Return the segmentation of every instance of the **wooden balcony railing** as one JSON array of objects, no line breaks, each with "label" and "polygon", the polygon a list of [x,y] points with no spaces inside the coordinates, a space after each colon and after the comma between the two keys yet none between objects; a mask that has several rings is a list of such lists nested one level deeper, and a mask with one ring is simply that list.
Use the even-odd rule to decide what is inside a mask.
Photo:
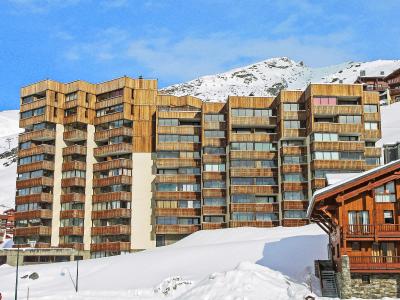
[{"label": "wooden balcony railing", "polygon": [[155,232],[158,234],[189,234],[197,231],[201,229],[201,225],[156,225]]},{"label": "wooden balcony railing", "polygon": [[232,125],[237,125],[249,127],[255,127],[253,126],[262,127],[272,127],[276,126],[277,122],[277,121],[276,117],[269,117],[265,116],[267,117],[232,117],[231,116],[230,121]]},{"label": "wooden balcony railing", "polygon": [[59,246],[61,248],[69,248],[74,249],[79,251],[83,251],[84,249],[84,244],[82,243],[60,243]]},{"label": "wooden balcony railing", "polygon": [[366,147],[364,153],[366,157],[381,157],[382,153],[382,148],[376,148],[370,147]]},{"label": "wooden balcony railing", "polygon": [[51,227],[45,226],[33,226],[31,227],[19,227],[15,228],[15,236],[33,236],[37,235],[44,236],[50,236],[51,234]]},{"label": "wooden balcony railing", "polygon": [[87,179],[80,177],[74,177],[70,178],[65,178],[61,180],[61,185],[64,189],[64,187],[69,187],[76,186],[85,187],[85,180]]},{"label": "wooden balcony railing", "polygon": [[307,153],[307,149],[306,147],[298,146],[284,146],[282,147],[281,148],[281,154],[284,155],[306,155]]},{"label": "wooden balcony railing", "polygon": [[22,165],[17,166],[17,172],[19,173],[23,173],[38,170],[54,170],[54,161],[50,161],[44,160],[46,161],[41,161],[28,164]]},{"label": "wooden balcony railing", "polygon": [[157,146],[157,150],[166,151],[199,151],[201,148],[201,144],[197,143],[158,143]]},{"label": "wooden balcony railing", "polygon": [[42,145],[37,146],[26,149],[20,150],[18,152],[18,156],[19,158],[23,157],[30,156],[38,154],[47,154],[54,155],[55,153],[55,146],[53,145],[42,144]]},{"label": "wooden balcony railing", "polygon": [[288,201],[286,200],[282,202],[283,204],[283,209],[286,210],[305,210],[308,208],[309,202],[307,201]]},{"label": "wooden balcony railing", "polygon": [[132,144],[128,143],[121,143],[117,144],[114,144],[101,146],[94,149],[94,156],[101,157],[109,156],[114,155],[127,154],[132,153],[132,148],[133,150]]},{"label": "wooden balcony railing", "polygon": [[226,158],[225,155],[220,156],[216,155],[203,155],[202,160],[203,163],[224,163],[226,162]]},{"label": "wooden balcony railing", "polygon": [[75,226],[70,226],[66,227],[60,227],[59,230],[59,235],[62,236],[73,235],[77,235],[82,236],[84,233],[84,229],[83,227]]},{"label": "wooden balcony railing", "polygon": [[276,159],[278,155],[277,156],[277,152],[259,151],[243,151],[233,150],[235,151],[230,151],[230,158],[233,159],[246,159],[263,160]]},{"label": "wooden balcony railing", "polygon": [[121,128],[117,128],[101,131],[99,131],[95,132],[94,138],[96,142],[101,141],[105,141],[112,137],[121,136],[125,136],[132,137],[133,135],[133,130],[132,128],[124,127],[119,127]]},{"label": "wooden balcony railing", "polygon": [[400,256],[349,256],[350,268],[353,271],[357,270],[361,271],[363,270],[367,271],[372,272],[376,270],[385,271],[393,271],[400,272]]},{"label": "wooden balcony railing", "polygon": [[361,115],[363,112],[363,106],[361,105],[314,105],[313,108],[314,114],[317,115],[329,116],[330,115]]},{"label": "wooden balcony railing", "polygon": [[244,134],[240,133],[231,133],[230,140],[232,142],[274,142],[278,141],[278,135],[276,134],[254,133],[248,133]]},{"label": "wooden balcony railing", "polygon": [[52,203],[53,199],[53,194],[47,193],[41,193],[39,194],[28,195],[22,196],[16,196],[16,203],[17,205],[31,203]]},{"label": "wooden balcony railing", "polygon": [[96,235],[127,235],[131,233],[131,229],[130,225],[114,225],[112,226],[108,226],[92,227],[91,230],[91,234],[95,236]]},{"label": "wooden balcony railing", "polygon": [[231,194],[278,194],[279,190],[278,186],[259,186],[231,185]]},{"label": "wooden balcony railing", "polygon": [[193,216],[193,217],[202,215],[201,214],[201,209],[199,208],[156,208],[155,211],[155,215],[158,216],[175,216],[179,217],[188,216]]},{"label": "wooden balcony railing", "polygon": [[206,130],[212,129],[215,130],[226,130],[227,126],[226,127],[226,122],[219,122],[207,121],[203,123],[203,128]]},{"label": "wooden balcony railing", "polygon": [[371,238],[375,237],[382,238],[400,238],[400,224],[380,224],[376,225],[370,224],[363,224],[359,225],[357,224],[355,225],[349,225],[345,226],[344,231],[346,238]]},{"label": "wooden balcony railing", "polygon": [[102,171],[113,169],[120,168],[125,168],[132,169],[132,160],[126,159],[117,159],[115,160],[114,160],[102,162],[97,163],[93,165],[93,172]]},{"label": "wooden balcony railing", "polygon": [[72,161],[70,162],[64,162],[62,165],[62,169],[63,171],[76,170],[86,170],[86,163],[81,161]]},{"label": "wooden balcony railing", "polygon": [[203,138],[202,145],[204,147],[226,147],[227,143],[227,140],[224,138]]},{"label": "wooden balcony railing", "polygon": [[233,212],[278,212],[279,210],[279,204],[277,203],[234,203],[230,204],[230,211]]},{"label": "wooden balcony railing", "polygon": [[379,130],[365,130],[364,135],[364,139],[372,139],[377,140],[381,138],[381,131]]},{"label": "wooden balcony railing", "polygon": [[202,214],[205,215],[223,215],[227,213],[227,207],[225,206],[203,206],[202,209]]},{"label": "wooden balcony railing", "polygon": [[200,175],[190,175],[182,174],[179,174],[175,175],[157,175],[155,181],[157,183],[200,183]]},{"label": "wooden balcony railing", "polygon": [[282,173],[306,173],[307,167],[307,165],[302,164],[282,164],[281,167]]},{"label": "wooden balcony railing", "polygon": [[21,212],[15,212],[14,216],[15,218],[15,220],[32,219],[51,219],[52,217],[52,211],[48,209],[41,209],[37,210]]},{"label": "wooden balcony railing", "polygon": [[60,212],[60,219],[78,218],[84,218],[85,212],[84,210],[65,210]]},{"label": "wooden balcony railing", "polygon": [[199,135],[201,132],[201,127],[189,126],[158,126],[157,131],[158,134],[177,134],[186,135],[184,134],[191,135]]},{"label": "wooden balcony railing", "polygon": [[225,223],[211,223],[206,222],[202,223],[202,228],[203,230],[207,230],[222,229],[227,227],[227,224]]},{"label": "wooden balcony railing", "polygon": [[251,168],[247,169],[241,168],[230,168],[230,176],[233,177],[275,177],[279,174],[278,173],[277,169],[257,168]]},{"label": "wooden balcony railing", "polygon": [[359,170],[364,170],[365,166],[365,161],[363,160],[313,160],[311,163],[311,168],[312,170],[321,169],[341,169],[356,170],[361,171]]},{"label": "wooden balcony railing", "polygon": [[311,180],[311,183],[312,189],[318,189],[322,188],[326,186],[326,179],[322,178],[315,178]]},{"label": "wooden balcony railing", "polygon": [[282,222],[282,226],[289,227],[296,227],[303,226],[309,224],[309,221],[306,219],[283,219]]},{"label": "wooden balcony railing", "polygon": [[225,181],[226,179],[226,174],[224,171],[223,173],[217,172],[203,172],[202,175],[202,179],[205,180],[221,180]]},{"label": "wooden balcony railing", "polygon": [[354,141],[350,142],[340,141],[336,141],[334,142],[312,142],[310,146],[311,146],[311,151],[364,151],[365,147],[365,143],[363,142],[356,142]]},{"label": "wooden balcony railing", "polygon": [[84,203],[85,201],[85,194],[75,193],[71,193],[69,194],[65,194],[61,195],[60,199],[61,203],[74,202]]},{"label": "wooden balcony railing", "polygon": [[201,193],[199,192],[187,192],[183,191],[171,192],[166,192],[156,191],[152,193],[155,200],[172,200],[170,199],[179,200],[200,200]]},{"label": "wooden balcony railing", "polygon": [[63,148],[63,156],[71,155],[73,154],[86,155],[87,151],[87,150],[86,146],[77,145],[73,145],[71,146],[70,146]]},{"label": "wooden balcony railing", "polygon": [[117,208],[119,209],[114,209],[98,211],[92,211],[92,219],[101,219],[120,218],[130,218],[131,216],[131,209],[123,208]]},{"label": "wooden balcony railing", "polygon": [[308,186],[308,183],[306,182],[283,182],[281,185],[283,191],[302,191],[307,190]]},{"label": "wooden balcony railing", "polygon": [[32,140],[33,141],[45,141],[54,140],[56,136],[56,131],[54,130],[46,129],[43,129],[39,130],[30,132],[22,133],[19,136],[19,141],[20,143]]},{"label": "wooden balcony railing", "polygon": [[315,122],[317,123],[313,123],[313,126],[312,130],[315,132],[323,132],[342,133],[358,133],[363,132],[364,128],[363,129],[363,124],[351,124],[335,123]]},{"label": "wooden balcony railing", "polygon": [[304,128],[300,128],[302,129],[284,129],[282,132],[282,137],[288,138],[293,137],[306,137],[306,129]]},{"label": "wooden balcony railing", "polygon": [[16,188],[19,189],[36,186],[53,186],[54,179],[50,177],[37,177],[39,178],[34,178],[22,180],[17,180],[16,183]]},{"label": "wooden balcony railing", "polygon": [[279,221],[230,221],[230,227],[270,227],[279,226]]},{"label": "wooden balcony railing", "polygon": [[157,167],[199,167],[201,164],[200,160],[194,159],[187,158],[183,159],[157,159],[156,164]]},{"label": "wooden balcony railing", "polygon": [[130,249],[131,243],[129,242],[102,242],[104,243],[99,243],[91,244],[91,251],[95,252],[96,251],[110,251],[114,252],[123,251],[129,251]]},{"label": "wooden balcony railing", "polygon": [[130,185],[132,184],[132,177],[130,176],[124,175],[120,175],[118,176],[113,176],[105,178],[97,178],[93,179],[93,187],[102,187],[119,184]]},{"label": "wooden balcony railing", "polygon": [[132,199],[132,193],[130,192],[126,192],[123,191],[119,192],[114,192],[97,194],[93,195],[93,202],[99,202],[118,201],[118,200],[125,201],[131,201]]},{"label": "wooden balcony railing", "polygon": [[63,139],[66,141],[73,142],[86,140],[87,138],[87,132],[82,130],[74,129],[76,130],[65,131],[63,134]]}]

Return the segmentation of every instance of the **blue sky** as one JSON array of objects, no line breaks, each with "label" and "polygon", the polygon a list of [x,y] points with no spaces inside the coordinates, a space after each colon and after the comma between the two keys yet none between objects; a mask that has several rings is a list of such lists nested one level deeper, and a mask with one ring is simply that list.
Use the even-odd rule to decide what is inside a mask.
[{"label": "blue sky", "polygon": [[66,82],[81,79],[93,82],[99,82],[124,75],[135,77],[141,75],[147,78],[158,78],[160,87],[193,79],[202,75],[212,74],[272,57],[287,56],[295,60],[301,60],[311,66],[324,66],[351,60],[400,59],[399,0],[382,0],[378,1],[352,0],[325,1],[299,0],[185,0],[15,0],[0,0],[0,110],[19,108],[19,87],[33,82],[48,78]]}]

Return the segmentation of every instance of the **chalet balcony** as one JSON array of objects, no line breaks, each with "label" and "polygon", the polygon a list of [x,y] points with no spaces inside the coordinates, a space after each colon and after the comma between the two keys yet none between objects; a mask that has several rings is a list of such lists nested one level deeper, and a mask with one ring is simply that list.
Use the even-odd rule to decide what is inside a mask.
[{"label": "chalet balcony", "polygon": [[168,216],[187,217],[193,217],[200,216],[201,214],[201,209],[199,208],[156,208],[155,211],[155,215],[158,216]]},{"label": "chalet balcony", "polygon": [[20,196],[16,196],[16,205],[31,203],[52,203],[53,201],[53,194],[47,193],[39,193],[41,194],[36,194]]},{"label": "chalet balcony", "polygon": [[97,178],[93,179],[93,187],[105,187],[107,186],[120,184],[127,185],[131,185],[132,183],[132,178],[131,176],[123,175],[119,175],[117,176],[112,176],[104,178]]},{"label": "chalet balcony", "polygon": [[202,225],[202,230],[209,230],[220,229],[227,228],[227,224],[225,223],[215,223],[203,222]]},{"label": "chalet balcony", "polygon": [[63,138],[65,141],[72,142],[82,141],[87,139],[87,132],[82,130],[74,129],[75,130],[65,131],[63,134]]},{"label": "chalet balcony", "polygon": [[326,185],[326,179],[322,178],[315,178],[311,180],[311,183],[312,189],[317,189],[324,188]]},{"label": "chalet balcony", "polygon": [[86,146],[78,145],[73,145],[71,146],[70,146],[63,148],[63,156],[71,155],[73,154],[86,155],[87,151],[87,150]]},{"label": "chalet balcony", "polygon": [[129,251],[131,246],[131,243],[129,242],[104,242],[102,243],[92,243],[91,246],[91,250],[92,252],[101,251],[110,251],[114,252],[123,251]]},{"label": "chalet balcony", "polygon": [[230,221],[230,226],[228,227],[262,227],[267,228],[272,227],[279,226],[279,221]]},{"label": "chalet balcony", "polygon": [[202,214],[205,215],[223,215],[227,213],[227,207],[225,206],[207,206],[203,205],[202,208]]},{"label": "chalet balcony", "polygon": [[76,186],[85,187],[85,178],[79,177],[73,177],[71,178],[65,178],[61,180],[61,187],[69,187]]},{"label": "chalet balcony", "polygon": [[361,105],[314,105],[313,108],[314,115],[325,116],[347,115],[362,115],[363,113],[363,106]]},{"label": "chalet balcony", "polygon": [[50,236],[51,234],[51,227],[49,226],[33,226],[29,227],[19,227],[15,228],[15,236]]},{"label": "chalet balcony", "polygon": [[225,154],[221,155],[210,155],[206,154],[208,155],[203,155],[202,159],[202,163],[225,163],[226,161],[226,159]]},{"label": "chalet balcony", "polygon": [[110,170],[110,169],[125,168],[132,169],[132,160],[126,159],[118,159],[114,160],[96,163],[93,166],[93,170],[94,172]]},{"label": "chalet balcony", "polygon": [[37,177],[39,178],[34,178],[22,180],[17,180],[16,183],[16,187],[17,189],[21,189],[36,186],[53,186],[54,179],[50,177]]},{"label": "chalet balcony", "polygon": [[101,157],[103,157],[115,155],[119,155],[132,153],[133,149],[132,144],[130,143],[120,143],[118,144],[113,144],[101,146],[94,149],[94,156]]},{"label": "chalet balcony", "polygon": [[304,146],[282,146],[281,149],[281,155],[307,155],[307,148]]},{"label": "chalet balcony", "polygon": [[54,161],[49,161],[45,160],[43,161],[33,162],[33,163],[22,165],[17,166],[17,173],[22,173],[34,171],[39,170],[54,170]]},{"label": "chalet balcony", "polygon": [[55,140],[56,136],[56,132],[55,130],[45,129],[35,131],[22,133],[19,136],[19,141],[20,143],[32,140],[33,141],[46,141]]},{"label": "chalet balcony", "polygon": [[349,256],[350,270],[355,272],[378,273],[386,273],[384,272],[393,273],[400,273],[400,256]]},{"label": "chalet balcony", "polygon": [[157,175],[155,181],[157,183],[200,183],[200,174],[198,175],[191,175],[181,174],[177,174],[175,175]]},{"label": "chalet balcony", "polygon": [[311,151],[364,151],[365,147],[365,143],[363,142],[352,141],[346,142],[346,141],[324,142],[315,142],[315,141],[311,143]]},{"label": "chalet balcony", "polygon": [[190,135],[200,135],[201,131],[201,127],[191,126],[158,126],[157,131],[158,134],[171,134]]},{"label": "chalet balcony", "polygon": [[233,212],[279,212],[279,204],[277,203],[233,203],[231,204],[230,205],[230,211]]},{"label": "chalet balcony", "polygon": [[69,226],[67,227],[60,227],[59,231],[59,235],[62,236],[74,235],[79,236],[83,236],[84,234],[84,228],[79,226]]},{"label": "chalet balcony", "polygon": [[275,127],[277,123],[277,118],[275,117],[270,117],[266,116],[264,117],[248,117],[244,116],[242,117],[231,117],[230,120],[231,124],[235,126],[246,127],[251,127],[249,128],[256,127]]},{"label": "chalet balcony", "polygon": [[91,228],[91,232],[92,236],[101,235],[127,235],[131,233],[131,226],[129,225],[113,225],[111,226],[105,226],[93,227]]},{"label": "chalet balcony", "polygon": [[21,103],[20,110],[22,112],[28,111],[30,110],[39,108],[51,104],[51,98],[45,96],[41,98],[36,98],[33,102],[22,104]]},{"label": "chalet balcony", "polygon": [[306,131],[308,131],[304,128],[299,128],[301,129],[284,129],[281,134],[281,137],[288,138],[306,137]]},{"label": "chalet balcony", "polygon": [[125,136],[132,137],[133,135],[133,129],[128,127],[119,127],[121,128],[116,128],[107,130],[99,131],[95,132],[94,138],[96,142],[102,141],[106,141],[110,138],[118,136]]},{"label": "chalet balcony", "polygon": [[203,128],[206,130],[226,130],[227,127],[226,122],[225,122],[207,121],[203,123]]},{"label": "chalet balcony", "polygon": [[85,201],[85,194],[75,193],[72,193],[68,194],[64,194],[60,196],[61,203],[76,202],[80,203],[84,203]]},{"label": "chalet balcony", "polygon": [[381,157],[382,153],[382,148],[366,147],[365,150],[364,155],[367,157]]},{"label": "chalet balcony", "polygon": [[379,130],[365,130],[364,133],[364,139],[375,140],[379,140],[381,137],[381,131]]},{"label": "chalet balcony", "polygon": [[177,159],[157,159],[156,162],[156,166],[159,167],[199,167],[201,164],[200,160],[196,159],[187,158],[183,159]]},{"label": "chalet balcony", "polygon": [[23,157],[30,156],[38,154],[47,154],[54,155],[55,153],[55,146],[53,145],[42,144],[42,145],[32,147],[27,149],[19,150],[18,152],[18,156],[19,158]]},{"label": "chalet balcony", "polygon": [[307,169],[307,165],[295,164],[283,164],[282,163],[281,168],[282,173],[306,173]]},{"label": "chalet balcony", "polygon": [[307,112],[304,110],[300,110],[298,111],[283,111],[281,115],[281,118],[285,120],[306,120],[307,116]]},{"label": "chalet balcony", "polygon": [[166,151],[200,151],[201,149],[201,144],[197,143],[157,143],[157,150]]},{"label": "chalet balcony", "polygon": [[123,95],[115,97],[114,97],[101,101],[95,103],[95,108],[96,110],[116,105],[121,104],[126,101]]},{"label": "chalet balcony", "polygon": [[92,219],[102,219],[121,218],[131,218],[131,209],[125,208],[119,208],[115,209],[103,210],[96,211],[92,211]]},{"label": "chalet balcony", "polygon": [[363,160],[313,160],[311,163],[311,170],[324,169],[341,169],[354,170],[361,171],[359,170],[364,170],[365,166],[365,161]]},{"label": "chalet balcony", "polygon": [[259,186],[253,185],[255,186],[237,185],[231,185],[230,190],[231,188],[231,194],[278,194],[279,192],[278,186]]},{"label": "chalet balcony", "polygon": [[269,134],[263,133],[245,133],[247,134],[239,133],[231,133],[230,140],[230,142],[274,142],[278,141],[278,135],[273,133]]},{"label": "chalet balcony", "polygon": [[277,169],[259,168],[250,168],[246,169],[242,168],[230,168],[230,176],[233,177],[276,177],[278,174]]},{"label": "chalet balcony", "polygon": [[130,192],[126,192],[123,191],[119,192],[113,192],[97,194],[93,195],[93,199],[92,197],[93,202],[100,202],[119,201],[117,200],[126,201],[131,201],[132,199],[132,193]]},{"label": "chalet balcony", "polygon": [[226,147],[227,143],[227,140],[224,138],[205,138],[205,136],[202,142],[202,146],[205,147]]},{"label": "chalet balcony", "polygon": [[379,113],[365,113],[364,116],[364,122],[377,122],[381,121],[381,118]]},{"label": "chalet balcony", "polygon": [[193,233],[201,229],[201,225],[161,225],[157,224],[155,230],[156,234],[188,234]]},{"label": "chalet balcony", "polygon": [[199,192],[194,192],[178,191],[170,192],[156,191],[152,193],[155,200],[172,200],[170,199],[179,200],[200,200],[201,193]]},{"label": "chalet balcony", "polygon": [[52,219],[52,210],[48,209],[39,209],[37,210],[28,211],[20,212],[15,212],[15,220],[32,219]]},{"label": "chalet balcony", "polygon": [[225,198],[226,196],[226,189],[203,189],[202,194],[203,197],[214,197]]},{"label": "chalet balcony", "polygon": [[400,224],[380,224],[376,225],[368,224],[361,225],[347,225],[344,229],[345,237],[348,239],[372,239],[376,238],[382,240],[387,240],[394,239],[396,240],[400,238]]},{"label": "chalet balcony", "polygon": [[283,203],[283,209],[286,210],[305,210],[308,208],[309,202],[307,201],[289,201],[285,200],[281,203]]},{"label": "chalet balcony", "polygon": [[275,159],[278,157],[277,152],[261,151],[248,151],[232,150],[234,151],[230,151],[230,158],[233,159],[245,159],[264,160]]},{"label": "chalet balcony", "polygon": [[282,222],[282,226],[289,227],[295,227],[304,226],[310,223],[308,219],[283,219]]},{"label": "chalet balcony", "polygon": [[81,161],[73,161],[69,162],[63,162],[62,167],[62,171],[77,170],[86,170],[86,163]]},{"label": "chalet balcony", "polygon": [[226,176],[225,172],[203,172],[202,175],[202,179],[205,180],[221,180],[225,181],[226,180]]},{"label": "chalet balcony", "polygon": [[283,182],[281,185],[282,190],[285,191],[303,191],[308,189],[308,183],[306,182]]},{"label": "chalet balcony", "polygon": [[84,210],[65,210],[60,212],[60,219],[78,218],[84,218],[85,212]]}]

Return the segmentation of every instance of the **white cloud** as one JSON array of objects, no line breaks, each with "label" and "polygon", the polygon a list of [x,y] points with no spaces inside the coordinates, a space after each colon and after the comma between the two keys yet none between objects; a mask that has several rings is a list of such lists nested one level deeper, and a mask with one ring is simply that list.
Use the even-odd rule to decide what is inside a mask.
[{"label": "white cloud", "polygon": [[15,12],[43,13],[55,8],[61,8],[77,4],[83,0],[6,0],[14,6]]}]

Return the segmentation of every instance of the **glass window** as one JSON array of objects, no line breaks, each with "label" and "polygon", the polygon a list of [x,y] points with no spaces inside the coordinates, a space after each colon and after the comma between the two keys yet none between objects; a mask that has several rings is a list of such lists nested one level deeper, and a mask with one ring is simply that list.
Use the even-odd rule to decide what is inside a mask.
[{"label": "glass window", "polygon": [[321,96],[323,97],[314,97],[313,100],[314,105],[337,105],[337,98],[335,97],[325,97]]},{"label": "glass window", "polygon": [[204,164],[204,171],[211,172],[225,172],[225,164]]},{"label": "glass window", "polygon": [[351,124],[360,124],[361,122],[361,116],[355,115],[347,115],[343,116],[339,116],[338,118],[338,122],[340,123]]},{"label": "glass window", "polygon": [[365,122],[364,125],[365,129],[368,130],[378,130],[378,122]]},{"label": "glass window", "polygon": [[301,201],[306,200],[307,196],[305,192],[299,191],[292,191],[290,192],[288,191],[283,193],[283,199],[286,200],[299,200]]},{"label": "glass window", "polygon": [[378,111],[378,106],[376,105],[367,104],[369,105],[364,105],[364,112],[367,113],[377,113]]},{"label": "glass window", "polygon": [[204,132],[204,136],[210,138],[224,138],[225,136],[225,131],[217,130],[205,130]]},{"label": "glass window", "polygon": [[159,119],[158,121],[158,125],[161,126],[178,126],[179,124],[179,123],[178,119]]},{"label": "glass window", "polygon": [[330,141],[328,142],[334,141],[338,141],[338,134],[336,133],[314,133],[311,137],[312,140],[315,141],[321,142],[324,141]]},{"label": "glass window", "polygon": [[379,187],[374,189],[375,197],[375,201],[378,202],[396,202],[396,196],[395,185],[393,181],[390,182],[385,184]]},{"label": "glass window", "polygon": [[205,121],[220,122],[224,122],[225,120],[225,116],[222,114],[206,114],[204,115],[204,119]]},{"label": "glass window", "polygon": [[284,211],[284,218],[289,219],[305,219],[306,217],[306,211],[296,210],[288,210]]},{"label": "glass window", "polygon": [[204,153],[207,154],[214,154],[218,155],[225,154],[225,148],[223,147],[204,147]]}]

